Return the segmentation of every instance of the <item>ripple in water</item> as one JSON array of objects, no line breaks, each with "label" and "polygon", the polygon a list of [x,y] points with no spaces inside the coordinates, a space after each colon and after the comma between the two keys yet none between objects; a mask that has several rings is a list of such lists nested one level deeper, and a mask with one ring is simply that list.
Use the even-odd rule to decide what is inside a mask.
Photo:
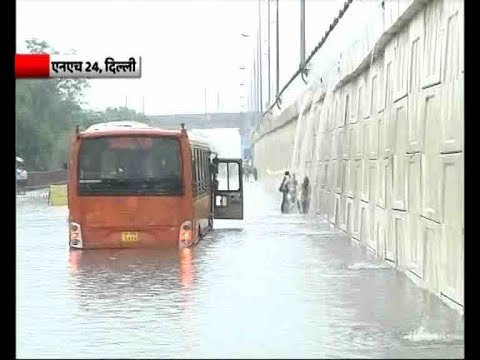
[{"label": "ripple in water", "polygon": [[429,332],[424,326],[420,326],[419,328],[415,330],[404,336],[404,339],[408,340],[412,342],[445,342],[449,343],[453,342],[457,343],[458,342],[463,342],[464,340],[463,336],[452,334],[443,333],[443,334]]}]

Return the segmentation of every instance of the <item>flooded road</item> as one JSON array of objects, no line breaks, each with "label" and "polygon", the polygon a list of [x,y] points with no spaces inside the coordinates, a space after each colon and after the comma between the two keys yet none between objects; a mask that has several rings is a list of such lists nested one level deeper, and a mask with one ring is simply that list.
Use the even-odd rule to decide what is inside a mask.
[{"label": "flooded road", "polygon": [[199,358],[255,357],[308,358],[386,358],[456,358],[464,356],[463,318],[434,296],[417,287],[403,274],[387,266],[323,222],[313,223],[301,215],[279,215],[279,196],[266,194],[258,184],[245,184],[245,221],[215,221],[215,230],[206,236],[195,248],[182,251],[120,250],[68,251],[67,207],[47,207],[44,197],[17,200],[17,358]]}]

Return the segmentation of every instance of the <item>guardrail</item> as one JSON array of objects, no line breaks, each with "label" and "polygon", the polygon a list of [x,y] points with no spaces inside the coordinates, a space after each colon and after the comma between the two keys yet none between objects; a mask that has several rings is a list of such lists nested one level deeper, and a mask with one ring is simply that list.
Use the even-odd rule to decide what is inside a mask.
[{"label": "guardrail", "polygon": [[58,185],[67,183],[68,175],[68,170],[61,169],[61,170],[50,171],[42,172],[33,171],[28,173],[28,178],[26,186],[26,190],[33,190],[37,189],[46,188],[52,185]]}]

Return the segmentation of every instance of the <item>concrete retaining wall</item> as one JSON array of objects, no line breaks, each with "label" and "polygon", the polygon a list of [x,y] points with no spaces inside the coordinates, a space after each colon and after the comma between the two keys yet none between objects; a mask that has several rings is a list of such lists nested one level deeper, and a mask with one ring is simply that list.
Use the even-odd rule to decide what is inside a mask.
[{"label": "concrete retaining wall", "polygon": [[366,45],[360,46],[363,57],[356,52],[353,60],[343,55],[338,76],[321,88],[307,88],[288,116],[284,112],[271,118],[265,118],[253,136],[255,164],[261,177],[275,192],[285,169],[296,172],[300,181],[308,175],[313,186],[311,212],[323,217],[400,270],[408,274],[413,281],[437,294],[453,306],[464,305],[464,202],[463,140],[464,122],[463,0],[412,1],[385,1],[384,22],[374,41],[370,37]]}]

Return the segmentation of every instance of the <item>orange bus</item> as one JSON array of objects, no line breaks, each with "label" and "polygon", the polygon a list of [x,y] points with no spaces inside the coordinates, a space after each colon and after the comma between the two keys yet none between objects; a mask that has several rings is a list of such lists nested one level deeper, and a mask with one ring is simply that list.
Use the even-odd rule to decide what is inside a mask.
[{"label": "orange bus", "polygon": [[[81,132],[77,128],[71,142],[68,188],[69,230],[69,246],[77,249],[174,246],[182,248],[196,244],[203,235],[213,227],[213,219],[243,219],[242,159],[215,159],[216,166],[212,166],[212,156],[216,155],[207,142],[189,136],[183,125],[180,130],[166,130],[135,122],[120,121],[93,125]],[[211,176],[214,169],[218,175]]]}]

